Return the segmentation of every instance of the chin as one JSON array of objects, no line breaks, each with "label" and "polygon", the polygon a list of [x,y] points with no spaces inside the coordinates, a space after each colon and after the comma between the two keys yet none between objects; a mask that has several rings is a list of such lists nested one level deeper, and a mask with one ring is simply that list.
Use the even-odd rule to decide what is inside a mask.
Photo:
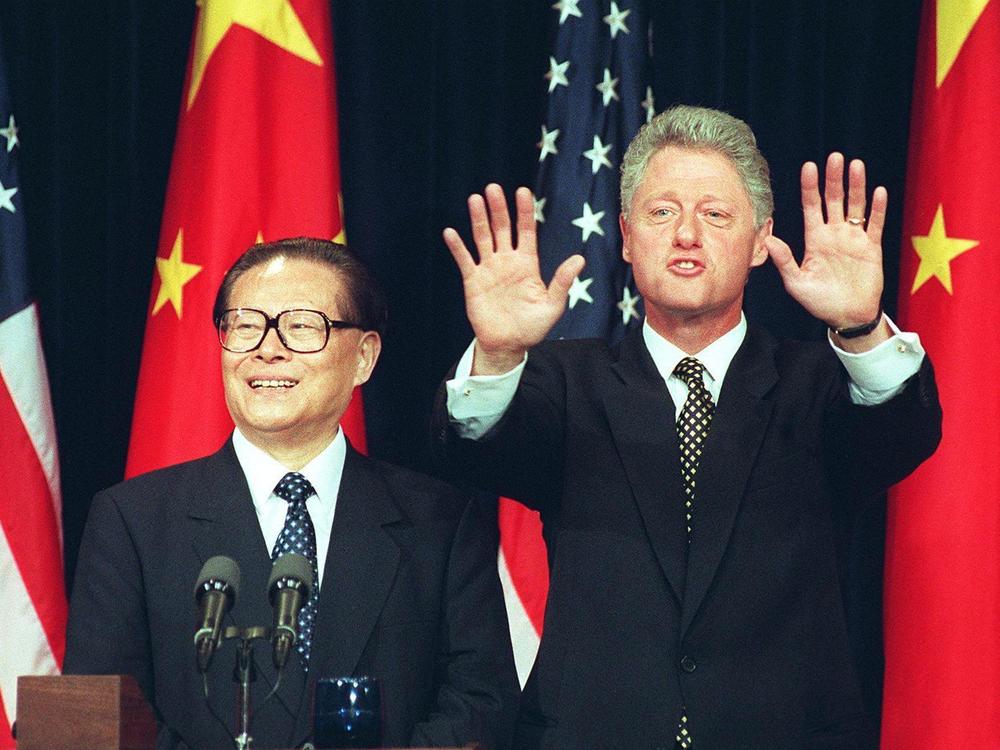
[{"label": "chin", "polygon": [[268,434],[279,433],[294,427],[298,421],[294,416],[283,414],[252,414],[243,418],[239,423],[241,431],[245,434],[252,433]]}]

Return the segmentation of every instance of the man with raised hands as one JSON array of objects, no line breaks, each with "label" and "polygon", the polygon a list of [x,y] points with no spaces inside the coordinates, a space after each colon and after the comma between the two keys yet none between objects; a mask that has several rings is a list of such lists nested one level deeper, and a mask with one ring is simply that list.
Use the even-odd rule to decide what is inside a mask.
[{"label": "man with raised hands", "polygon": [[[523,694],[514,746],[521,748],[689,748],[763,750],[877,747],[877,711],[864,703],[849,641],[841,579],[846,535],[854,513],[929,457],[939,441],[941,414],[929,362],[915,334],[900,332],[882,312],[882,232],[888,203],[885,188],[875,188],[868,216],[864,163],[846,163],[836,152],[827,159],[822,196],[817,164],[806,163],[801,174],[806,247],[802,264],[772,231],[773,202],[767,165],[747,124],[718,110],[676,105],[645,125],[630,145],[621,167],[622,250],[645,306],[644,324],[613,346],[597,340],[544,341],[563,311],[571,283],[583,268],[583,257],[569,256],[546,285],[539,273],[531,192],[516,191],[516,245],[502,188],[494,184],[468,201],[477,261],[454,228],[443,234],[462,276],[474,340],[441,390],[433,433],[450,473],[536,508],[541,514],[550,568],[550,589],[539,653]],[[830,329],[827,342],[782,341],[748,321],[741,308],[748,274],[771,257],[789,294]]]}]

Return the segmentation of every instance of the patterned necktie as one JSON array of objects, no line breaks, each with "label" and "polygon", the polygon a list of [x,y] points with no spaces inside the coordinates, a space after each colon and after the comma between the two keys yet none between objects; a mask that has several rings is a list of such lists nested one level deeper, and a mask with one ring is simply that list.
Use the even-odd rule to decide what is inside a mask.
[{"label": "patterned necktie", "polygon": [[[691,526],[696,484],[696,476],[704,445],[707,439],[715,405],[703,381],[704,365],[694,357],[686,357],[678,363],[673,373],[688,385],[688,394],[681,411],[677,424],[682,476],[684,482],[687,535],[687,542],[691,542]],[[680,719],[676,737],[676,747],[686,749],[693,747],[693,740],[687,728],[686,708]]]},{"label": "patterned necktie", "polygon": [[274,489],[274,494],[289,503],[284,525],[277,539],[272,554],[272,561],[287,553],[297,553],[306,557],[311,564],[314,583],[307,602],[301,607],[298,617],[298,637],[296,648],[301,658],[304,671],[308,671],[312,636],[318,604],[319,584],[315,530],[306,505],[306,500],[316,493],[310,482],[299,472],[289,472],[281,479]]},{"label": "patterned necktie", "polygon": [[686,497],[685,502],[688,540],[690,544],[692,512],[695,498],[696,476],[704,444],[707,439],[715,405],[703,381],[704,364],[692,357],[686,357],[678,363],[673,373],[688,385],[688,394],[681,411],[677,424],[682,475]]}]

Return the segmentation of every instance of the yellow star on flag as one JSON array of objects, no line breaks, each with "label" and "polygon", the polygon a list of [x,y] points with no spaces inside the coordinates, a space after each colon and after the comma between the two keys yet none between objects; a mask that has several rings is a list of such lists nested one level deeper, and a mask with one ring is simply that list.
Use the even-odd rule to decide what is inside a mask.
[{"label": "yellow star on flag", "polygon": [[972,29],[990,0],[938,0],[936,7],[936,84],[940,88],[944,80],[957,58]]},{"label": "yellow star on flag", "polygon": [[289,0],[196,0],[200,10],[195,37],[190,88],[187,97],[187,108],[191,107],[197,95],[209,60],[221,41],[233,25],[238,25],[253,31],[286,51],[320,67],[324,63]]},{"label": "yellow star on flag", "polygon": [[183,230],[180,229],[173,245],[169,258],[156,257],[156,267],[160,280],[160,286],[153,309],[152,314],[156,315],[169,299],[177,315],[178,319],[182,319],[183,293],[183,286],[202,270],[202,266],[184,262],[182,258],[183,246]]},{"label": "yellow star on flag", "polygon": [[933,276],[937,278],[948,293],[952,294],[952,285],[950,269],[950,262],[963,253],[979,245],[979,241],[966,239],[948,237],[946,232],[942,206],[939,203],[928,235],[911,237],[916,253],[920,258],[920,263],[916,273],[911,291],[912,295],[927,281]]}]

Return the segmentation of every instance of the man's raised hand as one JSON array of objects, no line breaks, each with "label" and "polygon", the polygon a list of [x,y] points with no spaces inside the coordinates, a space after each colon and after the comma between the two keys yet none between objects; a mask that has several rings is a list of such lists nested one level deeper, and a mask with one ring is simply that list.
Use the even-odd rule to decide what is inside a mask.
[{"label": "man's raised hand", "polygon": [[818,166],[812,162],[804,163],[801,173],[802,204],[805,228],[805,251],[801,265],[796,262],[788,245],[773,235],[765,240],[768,251],[782,278],[786,289],[807,311],[833,328],[861,325],[873,319],[878,312],[883,286],[882,251],[881,242],[887,207],[887,193],[884,187],[877,187],[873,193],[870,213],[866,221],[866,179],[864,162],[851,160],[848,171],[848,187],[845,212],[844,175],[845,158],[836,151],[828,157],[825,173],[824,195],[820,196]]},{"label": "man's raised hand", "polygon": [[532,192],[525,187],[517,188],[516,197],[517,246],[513,241],[511,222],[506,200],[499,184],[489,184],[482,195],[474,194],[467,199],[473,238],[479,258],[475,260],[456,230],[450,227],[444,230],[443,238],[459,269],[463,281],[467,315],[477,339],[472,374],[500,374],[508,371],[521,362],[527,349],[543,340],[565,310],[568,292],[573,280],[583,270],[584,260],[581,255],[572,255],[559,266],[547,287],[541,278],[537,250],[536,227]]}]

